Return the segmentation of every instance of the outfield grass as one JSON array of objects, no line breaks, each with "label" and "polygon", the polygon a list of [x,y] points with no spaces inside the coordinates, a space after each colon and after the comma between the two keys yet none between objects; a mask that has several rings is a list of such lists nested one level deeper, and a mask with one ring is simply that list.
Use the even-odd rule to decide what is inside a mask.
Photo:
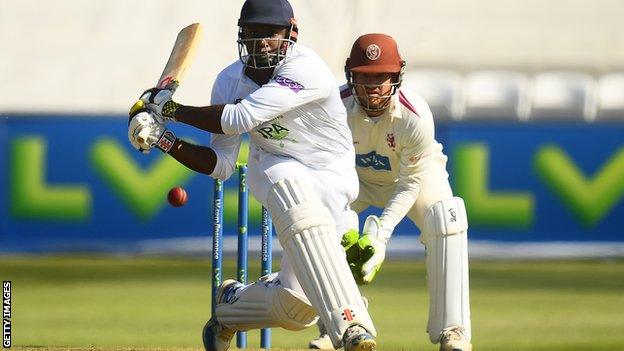
[{"label": "outfield grass", "polygon": [[[13,343],[17,350],[30,346],[46,346],[103,349],[125,348],[187,350],[201,348],[200,331],[210,312],[210,276],[208,260],[159,258],[59,257],[24,257],[20,258],[0,258],[0,278],[13,281]],[[471,293],[475,350],[529,350],[533,351],[584,350],[624,350],[624,261],[551,262],[471,262]],[[380,350],[438,350],[430,344],[425,329],[427,317],[427,299],[423,261],[386,262],[374,285],[363,288],[363,292],[371,301],[371,311],[379,333],[378,342]],[[273,331],[273,347],[289,349],[305,347],[317,331],[313,328],[301,332]],[[233,261],[226,261],[224,265],[229,276],[234,274]],[[258,334],[251,332],[248,346],[258,345]],[[255,264],[250,271],[250,276],[257,276],[258,268]]]}]

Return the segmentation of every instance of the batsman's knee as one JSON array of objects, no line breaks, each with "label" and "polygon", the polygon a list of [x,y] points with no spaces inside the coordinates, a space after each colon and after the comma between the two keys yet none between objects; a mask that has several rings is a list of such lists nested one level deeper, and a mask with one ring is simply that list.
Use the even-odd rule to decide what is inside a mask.
[{"label": "batsman's knee", "polygon": [[278,278],[278,272],[263,277],[259,280],[234,292],[230,298],[225,299],[216,306],[216,317],[221,324],[236,330],[245,330],[271,327],[280,327],[290,330],[300,330],[315,324],[318,318],[317,312],[305,296],[290,289],[283,287]]},{"label": "batsman's knee", "polygon": [[280,326],[288,330],[298,331],[314,325],[318,319],[317,313],[308,300],[302,295],[288,288],[281,287],[277,289],[273,299],[274,315]]},{"label": "batsman's knee", "polygon": [[276,182],[270,190],[267,198],[268,208],[272,215],[273,219],[273,224],[276,229],[279,241],[283,246],[295,236],[309,229],[322,226],[334,228],[335,224],[332,216],[329,210],[324,206],[319,197],[309,185],[302,178],[288,177]]}]

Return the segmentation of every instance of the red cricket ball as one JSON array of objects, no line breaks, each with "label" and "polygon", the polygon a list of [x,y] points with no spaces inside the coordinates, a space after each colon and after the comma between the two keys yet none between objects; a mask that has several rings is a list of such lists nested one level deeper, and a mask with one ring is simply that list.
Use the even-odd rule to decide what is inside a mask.
[{"label": "red cricket ball", "polygon": [[174,207],[178,207],[182,206],[187,202],[188,198],[186,191],[181,187],[173,187],[169,192],[167,198],[170,205]]}]

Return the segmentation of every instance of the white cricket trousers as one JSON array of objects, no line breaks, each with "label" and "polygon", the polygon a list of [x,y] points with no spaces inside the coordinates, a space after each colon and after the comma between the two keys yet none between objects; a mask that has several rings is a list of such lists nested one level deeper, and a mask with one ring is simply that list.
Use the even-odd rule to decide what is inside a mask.
[{"label": "white cricket trousers", "polygon": [[[267,203],[267,195],[273,184],[286,177],[295,177],[302,178],[311,185],[325,206],[330,210],[336,224],[336,243],[340,242],[342,234],[352,226],[353,217],[349,216],[350,210],[349,204],[356,199],[358,192],[358,180],[354,165],[354,155],[350,154],[334,159],[324,168],[311,168],[292,158],[271,154],[261,150],[251,149],[248,164],[248,182],[250,191],[256,199],[266,207]],[[286,256],[284,254],[281,261],[281,268],[278,277],[283,287],[291,289],[305,295]]]}]

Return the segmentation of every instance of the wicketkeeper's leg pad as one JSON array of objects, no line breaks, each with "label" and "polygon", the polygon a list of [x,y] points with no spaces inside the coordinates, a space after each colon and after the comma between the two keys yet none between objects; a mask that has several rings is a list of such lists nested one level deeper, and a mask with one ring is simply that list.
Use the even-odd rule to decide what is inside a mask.
[{"label": "wicketkeeper's leg pad", "polygon": [[276,273],[263,277],[258,281],[241,289],[231,301],[219,304],[216,308],[216,315],[219,323],[236,330],[244,330],[264,328],[281,327],[288,330],[301,330],[315,324],[318,318],[316,311],[306,297],[295,291],[282,287]]},{"label": "wicketkeeper's leg pad", "polygon": [[458,197],[436,202],[425,215],[421,239],[426,247],[426,265],[429,295],[430,300],[428,330],[431,342],[435,343],[439,342],[443,329],[454,326],[463,327],[469,340],[471,333],[471,326],[469,302],[469,288],[467,238],[467,217],[464,203],[462,199]]},{"label": "wicketkeeper's leg pad", "polygon": [[372,335],[376,335],[375,329],[347,263],[344,251],[339,243],[333,219],[330,212],[310,186],[300,178],[287,177],[274,184],[269,193],[267,200],[279,240],[301,286],[325,325],[335,347],[339,347],[345,331],[350,325],[360,325]]}]

